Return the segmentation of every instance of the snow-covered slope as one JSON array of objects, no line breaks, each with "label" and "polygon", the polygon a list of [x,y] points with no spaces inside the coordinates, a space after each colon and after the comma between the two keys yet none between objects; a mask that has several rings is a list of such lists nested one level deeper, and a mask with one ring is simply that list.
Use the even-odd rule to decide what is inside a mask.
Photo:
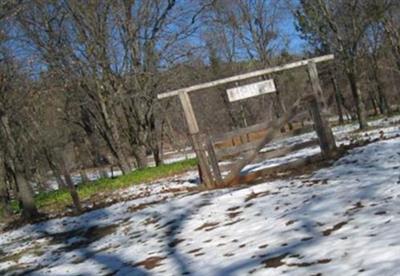
[{"label": "snow-covered slope", "polygon": [[[284,273],[290,275],[400,275],[400,247],[400,137],[352,150],[350,154],[337,161],[333,166],[317,171],[313,175],[265,183],[250,187],[175,195],[171,197],[157,189],[148,197],[117,204],[73,218],[63,218],[25,227],[2,234],[0,240],[0,268],[6,274],[31,269],[31,275],[106,275],[112,274],[123,275],[279,275]],[[185,181],[187,186],[195,185]]]}]

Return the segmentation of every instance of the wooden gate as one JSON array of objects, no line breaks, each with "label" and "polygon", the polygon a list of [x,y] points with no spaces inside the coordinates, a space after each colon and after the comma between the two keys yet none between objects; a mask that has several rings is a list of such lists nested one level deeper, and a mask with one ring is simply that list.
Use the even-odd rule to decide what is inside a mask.
[{"label": "wooden gate", "polygon": [[[196,154],[199,164],[201,177],[205,185],[210,188],[220,185],[229,185],[236,184],[240,179],[240,173],[245,166],[255,160],[260,153],[260,151],[265,145],[281,135],[281,130],[284,125],[305,113],[304,106],[310,111],[313,122],[313,127],[318,135],[318,141],[312,141],[296,147],[300,148],[317,143],[320,145],[322,156],[329,156],[336,150],[335,140],[328,122],[325,117],[321,115],[321,110],[326,108],[321,86],[319,81],[316,63],[331,60],[335,57],[332,54],[291,63],[218,80],[201,84],[164,93],[158,95],[158,99],[162,99],[175,96],[178,96],[181,102],[188,127],[188,131],[192,146]],[[234,82],[238,82],[244,80],[267,75],[272,73],[296,68],[302,66],[307,66],[308,73],[312,87],[312,91],[298,99],[292,107],[281,117],[273,121],[255,125],[245,129],[241,129],[233,132],[223,134],[218,137],[210,137],[200,132],[196,118],[190,99],[189,93],[202,90],[224,84]],[[227,156],[233,156],[244,153],[242,159],[237,162],[231,169],[228,175],[222,178],[218,162]],[[274,154],[264,155],[263,158],[270,158],[279,153],[275,152]],[[304,131],[304,130],[293,130],[293,133]],[[224,147],[224,145],[231,143],[231,146]],[[282,150],[280,154],[284,154],[285,150]]]}]

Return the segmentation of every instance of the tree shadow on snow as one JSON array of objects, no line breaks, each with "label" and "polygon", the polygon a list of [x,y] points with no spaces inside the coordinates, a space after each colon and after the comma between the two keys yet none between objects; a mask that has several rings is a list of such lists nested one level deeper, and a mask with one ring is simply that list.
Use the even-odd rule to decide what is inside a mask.
[{"label": "tree shadow on snow", "polygon": [[[43,234],[38,238],[50,238],[50,245],[56,245],[61,247],[54,252],[48,252],[53,259],[48,263],[49,267],[56,267],[59,263],[67,265],[63,274],[68,275],[98,275],[96,271],[91,272],[79,271],[75,274],[67,271],[68,267],[78,266],[88,261],[96,263],[101,266],[102,274],[107,275],[132,275],[145,276],[150,274],[139,267],[133,259],[126,261],[115,253],[102,253],[101,250],[94,250],[90,249],[91,244],[113,233],[122,221],[115,221],[111,224],[106,223],[103,225],[97,221],[113,215],[105,209],[99,209],[82,215],[78,217],[70,217],[66,218],[72,224],[63,223],[66,227],[65,231],[59,231],[55,232],[51,228],[52,221],[32,225],[32,232]],[[40,273],[39,270],[46,270],[47,265],[37,264],[36,268],[21,272],[24,274],[31,274]],[[79,222],[80,227],[74,227],[73,222]],[[67,253],[70,257],[73,253],[73,259],[67,259]]]}]

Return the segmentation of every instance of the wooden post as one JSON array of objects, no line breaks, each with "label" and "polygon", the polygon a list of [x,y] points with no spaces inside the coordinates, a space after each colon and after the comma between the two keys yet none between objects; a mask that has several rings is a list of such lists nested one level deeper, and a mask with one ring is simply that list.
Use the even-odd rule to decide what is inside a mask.
[{"label": "wooden post", "polygon": [[214,177],[216,185],[221,184],[222,182],[222,178],[218,163],[218,159],[217,159],[212,141],[209,135],[206,138],[206,144],[209,160],[212,167]]},{"label": "wooden post", "polygon": [[319,139],[322,155],[326,157],[330,156],[336,148],[335,140],[331,129],[328,120],[321,115],[321,105],[322,107],[326,106],[322,93],[322,89],[319,82],[318,73],[315,62],[310,61],[308,64],[308,71],[314,95],[310,101],[310,109],[314,123],[317,134]]},{"label": "wooden post", "polygon": [[318,73],[316,65],[317,64],[312,61],[311,60],[308,64],[308,72],[310,79],[313,91],[313,92],[317,98],[320,105],[322,109],[326,109],[327,107],[325,100],[320,83],[318,75]]},{"label": "wooden post", "polygon": [[187,121],[188,128],[189,130],[189,134],[195,134],[199,133],[199,129],[196,118],[194,112],[188,93],[183,92],[179,94],[179,98],[181,102],[183,109],[186,121]]},{"label": "wooden post", "polygon": [[183,109],[186,121],[188,126],[191,143],[196,154],[199,164],[201,172],[202,177],[205,183],[208,187],[213,184],[211,172],[207,161],[207,157],[204,150],[203,144],[200,138],[199,128],[189,96],[187,92],[179,92],[179,98],[181,102]]},{"label": "wooden post", "polygon": [[195,134],[190,134],[190,138],[192,146],[196,154],[199,164],[200,170],[199,175],[201,175],[201,179],[203,180],[205,185],[210,188],[213,186],[213,180],[211,172],[203,144],[202,140],[200,136],[200,132]]}]

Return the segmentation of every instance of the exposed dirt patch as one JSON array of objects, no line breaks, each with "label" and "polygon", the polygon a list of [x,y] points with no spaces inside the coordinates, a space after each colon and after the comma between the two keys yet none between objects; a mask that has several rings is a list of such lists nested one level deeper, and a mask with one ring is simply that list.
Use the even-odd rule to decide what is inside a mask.
[{"label": "exposed dirt patch", "polygon": [[379,211],[375,213],[373,214],[375,215],[385,215],[386,213],[386,211]]},{"label": "exposed dirt patch", "polygon": [[344,222],[341,222],[335,225],[331,228],[325,230],[321,233],[325,236],[327,236],[331,235],[331,233],[340,229],[349,222],[345,221],[342,221]]},{"label": "exposed dirt patch", "polygon": [[282,261],[289,253],[286,253],[275,257],[268,258],[263,260],[261,263],[264,264],[266,268],[276,268],[286,264]]},{"label": "exposed dirt patch", "polygon": [[234,221],[227,223],[224,224],[224,226],[229,226],[237,223],[244,220],[245,219],[240,218],[242,219],[238,219]]},{"label": "exposed dirt patch", "polygon": [[294,267],[292,266],[299,267],[307,267],[318,264],[325,264],[331,262],[331,259],[323,259],[319,260],[315,262],[309,262],[295,263],[287,264],[287,266],[289,266]]},{"label": "exposed dirt patch", "polygon": [[169,243],[168,242],[168,246],[172,248],[177,247],[175,246],[182,242],[186,240],[184,239],[175,239]]},{"label": "exposed dirt patch", "polygon": [[267,247],[268,245],[269,244],[265,244],[261,245],[257,248],[262,249],[263,249]]},{"label": "exposed dirt patch", "polygon": [[233,253],[226,253],[222,256],[229,257],[236,255]]},{"label": "exposed dirt patch", "polygon": [[196,253],[202,250],[202,248],[198,248],[191,250],[186,253],[190,254]]},{"label": "exposed dirt patch", "polygon": [[155,224],[159,222],[161,218],[162,217],[157,217],[158,216],[154,217],[151,217],[146,219],[143,223],[145,225]]},{"label": "exposed dirt patch", "polygon": [[231,212],[227,213],[227,216],[232,219],[236,217],[237,216],[243,212],[239,211],[237,212]]},{"label": "exposed dirt patch", "polygon": [[231,207],[226,210],[228,211],[235,211],[241,208],[241,206],[234,206],[236,207]]},{"label": "exposed dirt patch", "polygon": [[129,212],[136,212],[146,208],[149,206],[157,204],[163,202],[168,198],[165,197],[160,200],[155,201],[147,203],[139,204],[134,206],[130,206],[128,209]]},{"label": "exposed dirt patch", "polygon": [[215,226],[219,225],[219,222],[207,222],[195,229],[193,230],[198,231],[205,229],[203,230],[208,231],[209,231],[215,228]]},{"label": "exposed dirt patch", "polygon": [[142,266],[149,270],[150,270],[161,265],[161,261],[165,259],[166,259],[166,257],[154,256],[152,257],[150,257],[142,261],[136,263],[132,266]]},{"label": "exposed dirt patch", "polygon": [[[319,169],[331,166],[333,161],[335,161],[346,155],[349,150],[382,140],[388,140],[385,138],[383,139],[375,139],[358,141],[354,141],[349,145],[341,145],[330,159],[324,159],[317,155],[311,156],[299,161],[291,162],[294,164],[285,164],[280,166],[269,168],[244,175],[240,175],[227,186],[237,186],[239,182],[244,187],[243,183],[254,185],[253,184],[263,183],[267,181],[272,181],[278,179],[282,180],[304,175],[308,175]],[[314,184],[327,184],[323,179]]]},{"label": "exposed dirt patch", "polygon": [[346,210],[345,214],[347,215],[351,215],[355,213],[361,209],[365,207],[364,206],[361,201],[359,201],[350,208]]},{"label": "exposed dirt patch", "polygon": [[253,192],[248,195],[245,199],[245,202],[247,202],[255,198],[266,196],[271,194],[271,192],[269,191],[264,191],[266,192],[261,192],[255,193]]},{"label": "exposed dirt patch", "polygon": [[[52,238],[50,244],[65,244],[64,250],[70,251],[82,247],[84,247],[93,242],[102,238],[115,232],[118,225],[116,224],[111,224],[103,227],[99,226],[94,226],[87,228],[82,229],[78,229],[66,232],[52,234],[48,233],[45,233],[45,236]],[[77,242],[65,243],[72,238],[78,238],[79,240]]]},{"label": "exposed dirt patch", "polygon": [[297,221],[295,220],[291,220],[287,222],[286,221],[286,226],[293,224],[293,223]]}]

